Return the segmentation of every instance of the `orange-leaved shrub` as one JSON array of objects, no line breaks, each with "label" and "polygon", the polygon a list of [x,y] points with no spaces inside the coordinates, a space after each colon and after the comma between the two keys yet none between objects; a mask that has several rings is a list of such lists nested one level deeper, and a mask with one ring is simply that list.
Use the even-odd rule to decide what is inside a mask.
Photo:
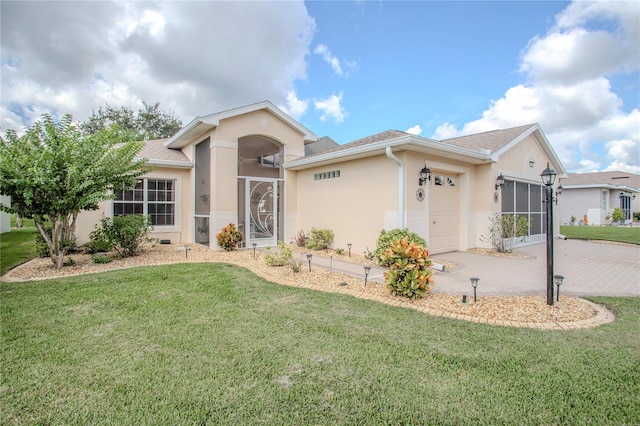
[{"label": "orange-leaved shrub", "polygon": [[221,232],[216,235],[218,245],[222,248],[227,251],[232,251],[236,249],[237,244],[241,242],[243,238],[242,233],[238,231],[233,223],[230,224],[222,228]]},{"label": "orange-leaved shrub", "polygon": [[430,286],[435,285],[430,268],[431,262],[428,257],[429,253],[427,249],[406,237],[402,239],[393,241],[390,245],[388,249],[381,254],[381,260],[386,264],[390,265],[390,270],[385,273],[385,284],[392,294],[406,297],[410,299],[419,299],[427,295],[430,291]]}]

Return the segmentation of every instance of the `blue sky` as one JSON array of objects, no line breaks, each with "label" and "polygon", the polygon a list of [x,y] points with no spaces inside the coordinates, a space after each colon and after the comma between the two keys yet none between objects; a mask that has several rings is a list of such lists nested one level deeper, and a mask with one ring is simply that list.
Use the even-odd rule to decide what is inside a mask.
[{"label": "blue sky", "polygon": [[2,93],[0,113],[1,130],[25,128],[45,112],[58,116],[69,112],[79,121],[104,104],[139,108],[143,102],[160,102],[162,108],[173,110],[186,124],[195,117],[268,99],[320,136],[328,135],[341,144],[391,128],[438,139],[538,122],[568,171],[626,170],[640,174],[640,4],[636,2],[486,1],[410,2],[387,1],[137,2],[1,2]]}]

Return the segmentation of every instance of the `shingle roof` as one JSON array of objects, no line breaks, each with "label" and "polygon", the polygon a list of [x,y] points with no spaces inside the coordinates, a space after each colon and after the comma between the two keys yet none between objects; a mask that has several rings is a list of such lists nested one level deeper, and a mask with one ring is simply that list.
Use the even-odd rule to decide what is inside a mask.
[{"label": "shingle roof", "polygon": [[388,130],[386,131],[362,138],[355,141],[332,148],[328,150],[312,154],[306,157],[311,157],[320,154],[325,154],[349,149],[357,147],[371,144],[377,142],[394,139],[405,136],[411,135],[403,131],[393,130]]},{"label": "shingle roof", "polygon": [[160,139],[147,141],[146,144],[138,154],[138,157],[143,158],[148,158],[151,164],[156,160],[163,162],[167,162],[185,163],[185,165],[191,164],[191,162],[181,150],[166,148],[164,144],[168,139]]},{"label": "shingle roof", "polygon": [[530,124],[506,129],[496,130],[475,134],[442,140],[441,142],[447,144],[476,151],[488,150],[492,153],[496,152],[507,144],[515,139],[527,130],[531,128],[535,124]]},{"label": "shingle roof", "polygon": [[640,175],[626,172],[614,171],[608,171],[606,172],[582,173],[569,173],[567,179],[563,179],[562,183],[563,187],[587,185],[603,185],[624,186],[632,188],[640,189]]}]

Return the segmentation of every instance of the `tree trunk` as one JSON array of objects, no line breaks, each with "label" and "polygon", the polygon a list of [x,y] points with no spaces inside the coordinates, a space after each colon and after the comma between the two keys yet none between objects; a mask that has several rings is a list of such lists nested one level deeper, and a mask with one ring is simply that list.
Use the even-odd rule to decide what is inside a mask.
[{"label": "tree trunk", "polygon": [[54,266],[58,269],[64,267],[64,258],[70,248],[73,244],[75,237],[75,228],[77,213],[67,215],[57,215],[48,218],[52,225],[51,236],[46,230],[44,224],[46,220],[42,217],[34,217],[34,223],[40,234],[46,243],[49,250],[49,255]]}]

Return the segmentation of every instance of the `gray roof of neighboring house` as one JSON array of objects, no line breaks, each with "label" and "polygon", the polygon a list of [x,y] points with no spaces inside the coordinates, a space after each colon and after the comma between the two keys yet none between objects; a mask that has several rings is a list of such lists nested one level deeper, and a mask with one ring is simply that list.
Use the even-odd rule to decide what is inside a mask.
[{"label": "gray roof of neighboring house", "polygon": [[569,173],[567,179],[563,179],[562,184],[564,188],[575,186],[588,186],[592,187],[597,186],[610,186],[634,188],[640,190],[640,175],[626,172],[614,171],[607,171],[605,172],[581,173]]},{"label": "gray roof of neighboring house", "polygon": [[149,158],[149,164],[158,165],[167,165],[177,167],[192,167],[193,163],[188,158],[180,149],[171,149],[166,147],[165,142],[169,139],[147,140],[144,146],[137,156],[139,158]]}]

